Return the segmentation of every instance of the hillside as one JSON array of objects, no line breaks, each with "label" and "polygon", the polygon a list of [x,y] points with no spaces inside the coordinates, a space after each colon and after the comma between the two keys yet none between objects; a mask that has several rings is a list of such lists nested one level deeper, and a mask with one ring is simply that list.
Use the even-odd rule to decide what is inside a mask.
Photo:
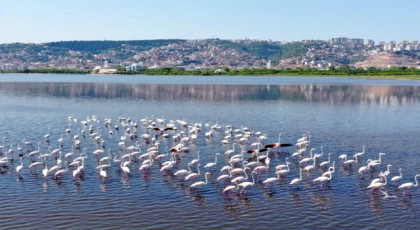
[{"label": "hillside", "polygon": [[[385,68],[389,65],[395,66],[405,64],[412,66],[417,66],[420,59],[419,52],[398,52],[390,54],[377,47],[368,47],[364,45],[339,45],[320,40],[308,40],[296,42],[281,42],[254,40],[228,40],[214,39],[194,40],[172,39],[161,39],[158,40],[106,41],[63,41],[35,44],[14,43],[10,44],[0,44],[0,69],[8,70],[19,69],[37,69],[48,68],[71,69],[92,69],[98,66],[104,66],[108,68],[117,68],[122,65],[128,66],[134,63],[144,67],[158,66],[165,67],[179,67],[187,69],[216,68],[224,67],[237,68],[251,68],[264,67],[269,64],[272,68],[282,68],[309,67],[321,69],[325,69],[332,65],[356,65],[360,67],[372,67]],[[397,60],[407,60],[401,63]]]},{"label": "hillside", "polygon": [[356,66],[359,67],[365,68],[375,66],[373,67],[381,68],[385,68],[399,66],[415,66],[419,64],[420,64],[419,60],[417,60],[409,56],[390,53],[380,53],[382,54],[378,54],[370,56],[364,61],[355,63]]}]

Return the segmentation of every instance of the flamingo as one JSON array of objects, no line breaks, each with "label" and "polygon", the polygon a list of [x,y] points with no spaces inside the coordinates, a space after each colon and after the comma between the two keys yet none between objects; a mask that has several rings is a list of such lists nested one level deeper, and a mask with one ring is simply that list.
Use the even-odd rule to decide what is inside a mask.
[{"label": "flamingo", "polygon": [[199,193],[201,189],[201,185],[202,186],[206,184],[208,184],[208,176],[212,174],[208,172],[206,173],[205,174],[205,182],[201,181],[196,182],[190,185],[190,188],[198,188],[198,192],[196,193]]},{"label": "flamingo", "polygon": [[266,190],[269,185],[274,183],[280,180],[280,174],[277,174],[277,177],[274,177],[268,178],[262,182],[264,183],[262,184],[266,184],[266,186],[264,187]]},{"label": "flamingo", "polygon": [[344,162],[347,158],[347,154],[342,154],[339,156],[339,160],[340,159]]},{"label": "flamingo", "polygon": [[402,172],[401,174],[402,169],[400,167],[399,172],[400,175],[399,176],[395,176],[391,178],[391,180],[393,183],[394,184],[395,184],[400,180],[402,179]]},{"label": "flamingo", "polygon": [[319,166],[322,167],[327,166],[330,162],[330,157],[332,153],[329,153],[328,156],[328,161],[321,162]]},{"label": "flamingo", "polygon": [[[73,178],[75,182],[77,177],[78,177],[78,175],[79,177],[82,171],[80,164],[79,163],[77,169],[72,172]],[[102,170],[102,167],[101,168]]]},{"label": "flamingo", "polygon": [[313,165],[306,166],[304,169],[304,171],[306,171],[308,173],[307,176],[309,178],[311,170],[314,168],[315,168],[316,163],[316,159],[313,160]]},{"label": "flamingo", "polygon": [[[405,189],[404,193],[403,191],[403,196],[405,196],[405,193],[407,189],[411,189],[413,187],[417,187],[418,185],[417,177],[420,176],[420,174],[416,174],[418,175],[415,175],[415,182],[416,182],[415,184],[411,182],[404,183],[399,186],[398,188],[401,189]],[[410,197],[411,196],[411,192],[409,192]],[[385,178],[386,180],[386,177]]]},{"label": "flamingo", "polygon": [[276,143],[268,144],[263,147],[268,148],[276,148],[278,151],[278,148],[283,147],[289,147],[293,145],[285,143],[281,144],[280,139],[282,135],[282,133],[280,133],[279,136],[278,142]]},{"label": "flamingo", "polygon": [[209,169],[217,164],[217,156],[221,155],[219,154],[221,153],[216,153],[215,158],[215,162],[213,163],[214,162],[208,163],[203,167],[206,168],[209,170],[211,170]]},{"label": "flamingo", "polygon": [[98,149],[93,152],[94,155],[98,156],[103,153],[104,153],[104,150],[103,145],[100,145],[101,149]]},{"label": "flamingo", "polygon": [[187,175],[184,179],[185,180],[191,180],[191,181],[198,177],[200,174],[200,170],[199,166],[202,164],[198,164],[197,167],[198,173],[191,173]]},{"label": "flamingo", "polygon": [[[231,167],[231,173],[234,174],[245,173],[246,166],[244,165],[248,162],[247,161],[243,161],[242,164],[243,164],[243,168],[234,168],[232,169]],[[257,169],[259,170],[263,170],[263,168],[259,168],[261,169]],[[267,167],[263,166],[264,167],[266,168]]]},{"label": "flamingo", "polygon": [[120,167],[125,174],[126,177],[128,177],[129,172],[130,174],[130,169],[125,165],[124,164],[124,160],[122,160],[120,166]]},{"label": "flamingo", "polygon": [[345,166],[348,165],[351,167],[352,162],[353,163],[355,163],[357,162],[353,159],[351,159],[347,160],[347,155],[344,159],[343,165]]},{"label": "flamingo", "polygon": [[48,167],[48,166],[44,161],[45,167],[42,172],[45,178],[46,177],[47,177],[49,172]]},{"label": "flamingo", "polygon": [[239,188],[238,184],[234,184],[236,185],[230,185],[223,189],[222,194],[226,193],[227,192],[237,192]]},{"label": "flamingo", "polygon": [[384,175],[387,176],[390,174],[390,167],[392,167],[392,165],[388,164],[387,167],[387,171],[384,172]]},{"label": "flamingo", "polygon": [[32,147],[32,145],[33,147],[32,142],[26,141],[25,137],[23,136],[22,135],[23,139],[23,143],[27,146],[28,151],[30,146]]},{"label": "flamingo", "polygon": [[359,157],[363,155],[365,152],[365,145],[363,145],[362,148],[363,149],[362,152],[359,152],[353,155],[353,158],[355,158],[357,162],[359,161]]},{"label": "flamingo", "polygon": [[299,149],[294,153],[293,153],[291,157],[296,158],[297,161],[297,157],[302,156],[302,154],[308,149],[304,148],[301,148],[303,149]]},{"label": "flamingo", "polygon": [[20,176],[22,172],[23,166],[22,157],[20,157],[20,162],[21,164],[20,165],[16,167],[16,171],[19,175]]},{"label": "flamingo", "polygon": [[61,168],[61,165],[56,165],[52,167],[48,170],[48,174],[52,172]]},{"label": "flamingo", "polygon": [[309,162],[311,160],[313,160],[313,151],[315,150],[313,147],[310,151],[310,157],[302,159],[299,163],[301,164]]},{"label": "flamingo", "polygon": [[38,142],[38,150],[37,151],[33,151],[29,153],[28,152],[28,157],[29,155],[32,159],[35,157],[33,156],[39,153],[40,153],[40,144],[42,144],[42,142]]},{"label": "flamingo", "polygon": [[287,162],[286,166],[287,164],[287,169],[283,169],[275,172],[277,173],[275,174],[279,174],[280,176],[284,176],[282,175],[289,173],[290,171],[289,165],[292,163],[288,162]]},{"label": "flamingo", "polygon": [[293,184],[295,189],[296,187],[296,185],[300,183],[302,180],[302,173],[303,169],[300,169],[300,177],[298,178],[293,179],[290,183],[292,186]]},{"label": "flamingo", "polygon": [[139,171],[143,171],[144,172],[148,171],[152,164],[152,162],[150,161],[147,163],[141,163],[143,164],[139,167]]},{"label": "flamingo", "polygon": [[36,174],[36,170],[38,166],[42,164],[42,162],[35,162],[31,164],[30,163],[29,168],[33,169],[31,168],[35,168],[35,173],[33,174]]},{"label": "flamingo", "polygon": [[387,180],[385,176],[384,179],[385,177],[385,182],[382,182],[378,181],[374,183],[372,183],[366,188],[373,188],[368,192],[375,191],[377,189],[385,187],[386,183],[387,185]]},{"label": "flamingo", "polygon": [[169,146],[168,148],[168,152],[167,150],[166,154],[161,154],[155,157],[154,159],[156,160],[160,160],[169,155]]},{"label": "flamingo", "polygon": [[[249,170],[249,168],[245,168],[244,171],[245,177],[241,176],[236,177],[230,181],[233,183],[238,183],[244,181],[248,179],[248,174],[247,176],[246,170]],[[231,171],[230,172],[231,174]]]},{"label": "flamingo", "polygon": [[287,168],[288,159],[290,158],[286,158],[286,160],[285,158],[286,164],[277,165],[275,168],[276,170],[277,171]]},{"label": "flamingo", "polygon": [[241,195],[244,190],[245,190],[246,193],[246,188],[250,186],[253,186],[255,183],[254,175],[253,175],[254,173],[255,172],[251,173],[251,176],[253,180],[252,182],[243,182],[239,184],[238,183],[238,187],[242,187],[242,191],[241,189],[240,193]]},{"label": "flamingo", "polygon": [[175,176],[178,176],[182,178],[180,179],[183,180],[182,176],[183,177],[191,173],[190,163],[188,163],[188,171],[184,169],[179,170],[174,173]]},{"label": "flamingo", "polygon": [[104,169],[103,171],[103,167],[100,167],[100,175],[103,179],[104,181],[107,177],[107,173]]},{"label": "flamingo", "polygon": [[368,164],[365,166],[360,167],[358,171],[359,175],[360,173],[362,180],[364,177],[362,176],[364,175],[362,174],[370,168],[369,161]]},{"label": "flamingo", "polygon": [[378,165],[381,164],[381,158],[383,155],[387,155],[386,154],[381,152],[380,154],[379,152],[379,159],[377,160],[371,160],[370,163],[371,167],[373,168]]},{"label": "flamingo", "polygon": [[164,172],[164,175],[167,175],[167,171],[173,168],[174,163],[172,162],[171,162],[167,164],[162,166],[163,167],[159,170],[162,172]]},{"label": "flamingo", "polygon": [[197,151],[197,159],[193,159],[190,163],[193,165],[197,163],[199,161],[200,157],[200,153],[201,152]]},{"label": "flamingo", "polygon": [[331,167],[329,167],[328,171],[324,172],[323,175],[324,176],[328,176],[330,174],[335,173],[335,161],[333,161],[333,166]]},{"label": "flamingo", "polygon": [[65,154],[65,158],[71,158],[74,154],[74,148],[76,147],[72,146],[72,152],[70,152]]},{"label": "flamingo", "polygon": [[372,185],[378,182],[382,182],[384,176],[383,172],[380,172],[379,177],[380,178],[376,178],[371,181],[370,185]]},{"label": "flamingo", "polygon": [[235,156],[230,157],[230,160],[228,161],[236,161],[234,162],[242,161],[244,158],[244,151],[241,151],[241,154],[233,155]]},{"label": "flamingo", "polygon": [[320,189],[322,190],[323,183],[325,182],[329,182],[332,178],[332,174],[329,174],[329,177],[323,176],[318,177],[312,181],[315,182],[320,182],[321,186]]},{"label": "flamingo", "polygon": [[319,157],[323,156],[323,146],[321,146],[320,150],[321,148],[321,154],[314,154],[313,158],[316,159],[321,158]]},{"label": "flamingo", "polygon": [[62,169],[57,171],[54,176],[55,176],[56,180],[59,176],[60,180],[64,174],[64,173],[68,171],[67,162],[65,162],[65,165],[66,169]]},{"label": "flamingo", "polygon": [[64,142],[63,137],[63,135],[61,135],[61,136],[58,140],[59,146],[63,146],[63,140]]},{"label": "flamingo", "polygon": [[226,178],[231,178],[232,176],[230,169],[228,170],[229,174],[230,175],[224,174],[219,176],[216,180],[217,182],[222,181],[226,182],[225,181],[228,179]]},{"label": "flamingo", "polygon": [[226,151],[225,154],[225,155],[229,155],[228,156],[233,153],[235,152],[235,147],[236,143],[233,143],[232,145],[232,149]]}]

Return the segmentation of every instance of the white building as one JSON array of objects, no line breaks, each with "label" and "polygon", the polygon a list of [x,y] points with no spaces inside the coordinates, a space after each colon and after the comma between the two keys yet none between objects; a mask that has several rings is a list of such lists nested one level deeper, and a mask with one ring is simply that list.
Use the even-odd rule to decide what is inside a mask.
[{"label": "white building", "polygon": [[354,38],[350,39],[347,40],[348,44],[359,45],[363,45],[364,43],[364,39]]},{"label": "white building", "polygon": [[374,47],[375,45],[375,41],[374,41],[370,39],[368,39],[366,43],[367,46],[370,47]]},{"label": "white building", "polygon": [[132,64],[128,66],[126,66],[126,70],[129,71],[133,71],[138,70],[143,68],[141,65],[133,63],[134,64]]},{"label": "white building", "polygon": [[386,43],[384,46],[384,51],[392,51],[395,46],[394,44],[390,43]]}]

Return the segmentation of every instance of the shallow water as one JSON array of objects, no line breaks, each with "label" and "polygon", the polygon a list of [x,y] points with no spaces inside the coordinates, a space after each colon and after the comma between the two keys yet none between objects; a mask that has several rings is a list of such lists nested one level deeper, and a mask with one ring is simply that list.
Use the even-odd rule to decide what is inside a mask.
[{"label": "shallow water", "polygon": [[[16,143],[14,147],[14,162],[10,162],[0,175],[2,196],[8,205],[1,210],[0,224],[6,228],[37,228],[46,227],[91,229],[140,228],[144,229],[169,228],[211,229],[222,228],[351,228],[414,228],[418,222],[420,199],[418,188],[411,189],[412,197],[402,196],[402,192],[389,184],[385,190],[398,198],[383,199],[382,194],[367,195],[370,179],[386,169],[387,164],[392,164],[390,177],[398,175],[398,168],[403,168],[403,182],[414,182],[414,175],[420,173],[420,162],[418,145],[420,86],[417,81],[389,81],[329,78],[287,77],[260,77],[114,76],[30,75],[0,75],[0,135],[7,137],[3,154],[9,149],[10,141],[17,143],[22,140],[22,135],[35,144],[42,141],[41,152],[48,153],[44,137],[50,126],[51,146],[58,148],[57,140],[63,135],[63,154],[71,151],[72,136],[83,128],[79,122],[88,116],[97,115],[100,121],[95,127],[101,127],[106,147],[117,153],[122,130],[109,137],[103,122],[105,116],[111,118],[114,126],[120,116],[129,117],[134,121],[144,118],[163,117],[168,120],[187,119],[189,124],[202,122],[203,126],[196,143],[190,145],[191,151],[182,155],[173,170],[185,169],[189,161],[196,158],[199,150],[201,165],[214,161],[215,153],[224,152],[233,146],[220,144],[225,134],[223,129],[207,141],[203,134],[210,129],[204,123],[247,127],[253,131],[260,131],[269,136],[265,143],[277,142],[279,133],[283,133],[282,142],[294,144],[306,131],[312,134],[311,146],[318,154],[322,145],[324,154],[320,161],[326,161],[330,151],[337,167],[329,186],[321,191],[318,184],[312,184],[305,177],[296,192],[289,184],[292,179],[299,177],[299,165],[293,163],[287,176],[267,192],[260,182],[249,188],[246,195],[228,197],[219,193],[224,185],[217,185],[214,179],[220,175],[219,169],[228,162],[223,153],[208,184],[203,186],[198,196],[196,189],[190,189],[187,182],[183,186],[176,177],[163,175],[156,161],[148,175],[138,171],[141,162],[133,162],[130,167],[131,173],[127,179],[115,163],[108,171],[109,178],[104,182],[99,178],[93,151],[98,148],[88,136],[82,142],[82,148],[86,147],[89,157],[86,161],[84,179],[75,185],[70,171],[66,173],[61,182],[49,177],[45,179],[41,174],[33,176],[29,169],[30,157],[23,160],[24,167],[21,180],[15,170],[19,163]],[[261,180],[274,176],[274,166],[282,164],[295,150],[292,146],[271,152],[270,170],[262,175]],[[366,159],[378,159],[378,152],[384,152],[383,163],[372,175],[366,173],[363,181],[357,173],[359,165],[366,165]],[[362,145],[366,145],[366,152],[361,163],[345,169],[337,158],[341,154],[351,155],[362,150]],[[175,145],[171,137],[161,140],[161,154],[166,147]],[[72,123],[70,135],[64,133],[69,123],[68,116],[77,117],[78,123]],[[317,167],[311,174],[310,179],[320,176],[323,169]],[[204,180],[204,169],[200,168],[202,173],[197,181]],[[143,134],[146,129],[140,125],[138,135]],[[147,145],[142,140],[141,151],[145,152]],[[52,159],[47,161],[49,168],[56,162]],[[256,141],[254,136],[245,149],[250,148],[249,144]]]}]

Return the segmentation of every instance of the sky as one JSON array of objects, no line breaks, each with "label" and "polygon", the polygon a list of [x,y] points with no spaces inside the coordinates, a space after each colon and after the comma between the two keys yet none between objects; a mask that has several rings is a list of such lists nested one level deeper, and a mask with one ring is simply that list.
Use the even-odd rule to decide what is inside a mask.
[{"label": "sky", "polygon": [[420,11],[420,0],[349,0],[345,1],[335,0],[148,0],[18,0],[0,0],[0,43],[11,43],[15,42],[36,43],[67,40],[133,40],[156,39],[202,39],[209,38],[232,39],[256,39],[280,41],[298,41],[306,39],[318,39],[327,40],[333,37],[343,37],[372,39],[378,42],[385,41],[420,40],[420,20],[418,16]]}]

